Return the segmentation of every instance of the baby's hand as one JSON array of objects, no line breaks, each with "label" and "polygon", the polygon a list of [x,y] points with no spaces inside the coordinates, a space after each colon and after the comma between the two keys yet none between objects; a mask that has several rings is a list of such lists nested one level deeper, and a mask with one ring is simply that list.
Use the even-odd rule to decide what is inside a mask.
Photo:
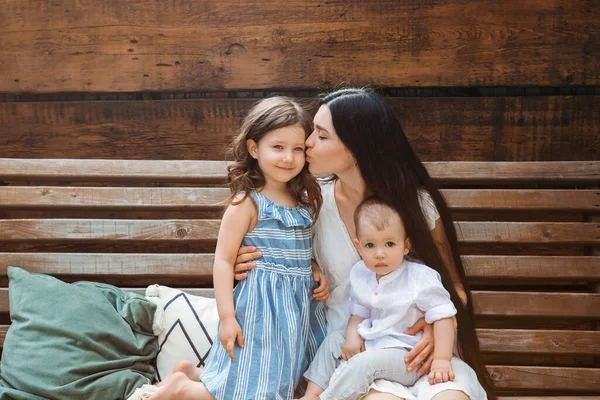
[{"label": "baby's hand", "polygon": [[441,383],[455,380],[455,376],[452,369],[451,361],[447,360],[436,359],[432,363],[430,372],[428,376],[429,385],[433,385],[437,383]]},{"label": "baby's hand", "polygon": [[221,343],[226,350],[230,357],[232,361],[235,361],[234,352],[234,347],[236,339],[237,339],[239,347],[244,347],[244,341],[241,328],[235,317],[231,317],[221,321],[219,332],[219,336]]},{"label": "baby's hand", "polygon": [[347,361],[355,355],[360,353],[364,351],[364,340],[358,335],[355,337],[350,337],[346,338],[346,340],[342,349],[342,353],[341,358],[346,361]]}]

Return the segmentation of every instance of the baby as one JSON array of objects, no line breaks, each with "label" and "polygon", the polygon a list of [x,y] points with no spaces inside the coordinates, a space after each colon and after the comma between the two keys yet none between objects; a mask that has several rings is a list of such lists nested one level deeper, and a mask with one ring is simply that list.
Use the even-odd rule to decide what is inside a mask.
[{"label": "baby", "polygon": [[427,323],[434,323],[434,358],[428,378],[430,384],[445,382],[454,379],[451,361],[453,354],[455,332],[454,317],[456,309],[442,283],[439,273],[426,265],[404,258],[410,252],[411,243],[400,216],[393,208],[375,199],[368,199],[357,207],[354,217],[356,229],[355,245],[362,259],[352,267],[350,275],[350,317],[347,325],[345,342],[341,354],[342,361],[336,370],[327,388],[320,395],[320,399],[358,399],[364,395],[374,380],[381,379],[397,382],[408,388],[417,382],[416,372],[407,372],[404,360],[406,355],[420,339],[420,335],[413,336],[403,333],[423,316]]}]

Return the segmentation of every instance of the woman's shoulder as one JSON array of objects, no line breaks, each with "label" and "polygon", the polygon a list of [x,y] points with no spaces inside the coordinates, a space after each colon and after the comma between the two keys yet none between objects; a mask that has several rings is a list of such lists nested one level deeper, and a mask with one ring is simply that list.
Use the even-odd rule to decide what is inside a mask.
[{"label": "woman's shoulder", "polygon": [[427,190],[423,189],[419,189],[418,193],[420,206],[423,213],[426,219],[429,229],[432,230],[435,228],[436,222],[440,217],[439,211],[438,210],[433,199]]},{"label": "woman's shoulder", "polygon": [[332,201],[335,201],[334,196],[334,188],[335,180],[333,180],[329,177],[318,177],[317,181],[320,187],[323,200],[322,211],[331,207]]},{"label": "woman's shoulder", "polygon": [[321,177],[316,177],[316,180],[321,188],[322,193],[323,191],[332,190],[335,180],[331,178],[333,177],[327,176],[319,176]]}]

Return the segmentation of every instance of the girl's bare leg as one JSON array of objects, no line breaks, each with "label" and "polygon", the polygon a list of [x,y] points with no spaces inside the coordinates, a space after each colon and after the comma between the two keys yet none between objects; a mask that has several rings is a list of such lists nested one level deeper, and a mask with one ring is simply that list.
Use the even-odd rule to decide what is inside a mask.
[{"label": "girl's bare leg", "polygon": [[176,372],[170,376],[161,383],[160,390],[149,398],[149,400],[214,400],[214,398],[203,383],[190,380],[186,374],[182,372]]}]

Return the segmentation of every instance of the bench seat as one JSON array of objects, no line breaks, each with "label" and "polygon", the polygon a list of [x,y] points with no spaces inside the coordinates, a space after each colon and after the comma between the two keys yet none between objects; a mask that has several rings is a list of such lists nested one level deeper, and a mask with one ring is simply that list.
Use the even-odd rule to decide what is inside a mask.
[{"label": "bench seat", "polygon": [[[453,215],[463,262],[472,287],[478,334],[484,358],[503,400],[522,398],[533,400],[600,400],[600,232],[600,161],[571,161],[564,162],[425,162],[430,174],[439,185]],[[66,281],[91,280],[114,284],[142,294],[146,285],[156,283],[183,288],[190,293],[212,296],[212,262],[220,215],[229,190],[224,187],[226,162],[216,161],[29,159],[5,159],[0,162],[0,238],[0,346],[10,324],[6,270],[9,265],[20,266],[32,272],[50,274]]]}]

